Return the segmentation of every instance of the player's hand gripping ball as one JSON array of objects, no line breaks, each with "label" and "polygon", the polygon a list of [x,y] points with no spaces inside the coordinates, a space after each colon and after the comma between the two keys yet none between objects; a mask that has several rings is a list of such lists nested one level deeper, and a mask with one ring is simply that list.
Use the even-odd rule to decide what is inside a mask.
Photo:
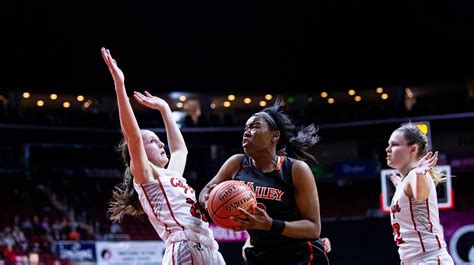
[{"label": "player's hand gripping ball", "polygon": [[207,212],[208,210],[209,215],[215,224],[225,228],[233,228],[241,225],[240,223],[232,220],[228,217],[235,216],[243,217],[243,215],[238,208],[240,208],[254,215],[254,206],[257,203],[255,194],[250,187],[239,181],[233,180],[229,180],[221,183],[214,187],[209,194],[208,205]]}]

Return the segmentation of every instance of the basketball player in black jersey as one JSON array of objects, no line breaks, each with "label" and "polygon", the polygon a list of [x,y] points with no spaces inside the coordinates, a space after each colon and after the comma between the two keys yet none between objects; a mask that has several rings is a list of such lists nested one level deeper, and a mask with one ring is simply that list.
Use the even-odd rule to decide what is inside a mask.
[{"label": "basketball player in black jersey", "polygon": [[[315,179],[309,166],[303,161],[309,159],[315,160],[314,156],[309,153],[311,148],[319,141],[317,130],[313,124],[298,130],[289,117],[282,109],[282,100],[277,100],[274,104],[251,116],[246,123],[242,143],[245,154],[234,155],[225,162],[217,174],[205,187],[200,194],[200,204],[206,206],[209,192],[214,186],[224,181],[232,179],[242,181],[254,190],[257,198],[258,205],[255,209],[255,215],[240,209],[245,217],[233,219],[241,223],[235,230],[249,230],[251,247],[245,249],[246,264],[328,264],[328,259],[319,240],[321,229],[319,199]],[[287,154],[295,158],[290,158]]]}]

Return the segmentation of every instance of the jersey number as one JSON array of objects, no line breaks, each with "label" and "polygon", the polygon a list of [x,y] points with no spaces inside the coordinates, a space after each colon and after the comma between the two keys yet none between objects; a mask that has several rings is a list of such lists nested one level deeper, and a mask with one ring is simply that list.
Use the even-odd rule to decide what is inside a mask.
[{"label": "jersey number", "polygon": [[202,220],[206,222],[208,222],[203,210],[199,204],[193,200],[189,198],[187,198],[186,201],[186,203],[190,204],[191,206],[190,212],[192,216],[193,216]]},{"label": "jersey number", "polygon": [[394,223],[393,225],[392,223],[392,230],[394,237],[394,239],[397,245],[399,245],[406,242],[401,238],[400,229],[400,225],[398,223]]}]

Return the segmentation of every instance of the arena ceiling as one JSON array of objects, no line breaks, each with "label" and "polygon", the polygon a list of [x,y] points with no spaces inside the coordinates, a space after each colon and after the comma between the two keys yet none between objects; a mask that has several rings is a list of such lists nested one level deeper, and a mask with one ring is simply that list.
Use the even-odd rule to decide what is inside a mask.
[{"label": "arena ceiling", "polygon": [[148,89],[168,91],[300,91],[345,90],[351,87],[387,86],[393,84],[409,85],[456,81],[471,78],[474,72],[474,26],[472,1],[450,1],[446,2],[426,1],[276,1],[268,3],[258,3],[254,1],[140,1],[95,1],[85,2],[24,0],[20,1],[1,1],[0,10],[2,37],[0,43],[0,89],[26,89],[30,91],[48,91],[108,94],[113,93],[112,82],[100,55],[100,48],[104,46],[110,49],[125,72],[129,89]]}]

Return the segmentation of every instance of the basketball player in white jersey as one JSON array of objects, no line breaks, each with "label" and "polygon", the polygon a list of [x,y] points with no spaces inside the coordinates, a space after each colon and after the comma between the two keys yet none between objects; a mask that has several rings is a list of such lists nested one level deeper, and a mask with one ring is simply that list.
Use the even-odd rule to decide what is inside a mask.
[{"label": "basketball player in white jersey", "polygon": [[171,108],[163,99],[153,96],[146,91],[144,95],[138,92],[134,92],[134,98],[140,103],[150,108],[158,110],[161,114],[165,125],[170,153],[170,160],[166,155],[164,144],[153,131],[145,130],[140,130],[127,95],[124,83],[124,75],[107,49],[102,48],[101,53],[114,79],[121,127],[124,137],[121,144],[122,154],[126,167],[123,183],[115,188],[110,208],[111,220],[120,221],[126,214],[134,216],[145,214],[165,244],[166,248],[163,259],[162,264],[225,264],[224,260],[218,249],[218,245],[196,200],[195,191],[186,183],[186,179],[182,177],[186,163],[187,147],[180,131],[172,116]]},{"label": "basketball player in white jersey", "polygon": [[436,190],[435,184],[443,180],[434,169],[437,162],[437,152],[433,153],[428,151],[428,139],[415,125],[404,125],[393,132],[390,138],[386,149],[387,157],[387,165],[399,171],[402,177],[391,176],[391,180],[397,187],[391,203],[391,223],[395,241],[399,248],[401,264],[417,265],[426,264],[455,264],[447,251],[442,228],[440,224]]}]

